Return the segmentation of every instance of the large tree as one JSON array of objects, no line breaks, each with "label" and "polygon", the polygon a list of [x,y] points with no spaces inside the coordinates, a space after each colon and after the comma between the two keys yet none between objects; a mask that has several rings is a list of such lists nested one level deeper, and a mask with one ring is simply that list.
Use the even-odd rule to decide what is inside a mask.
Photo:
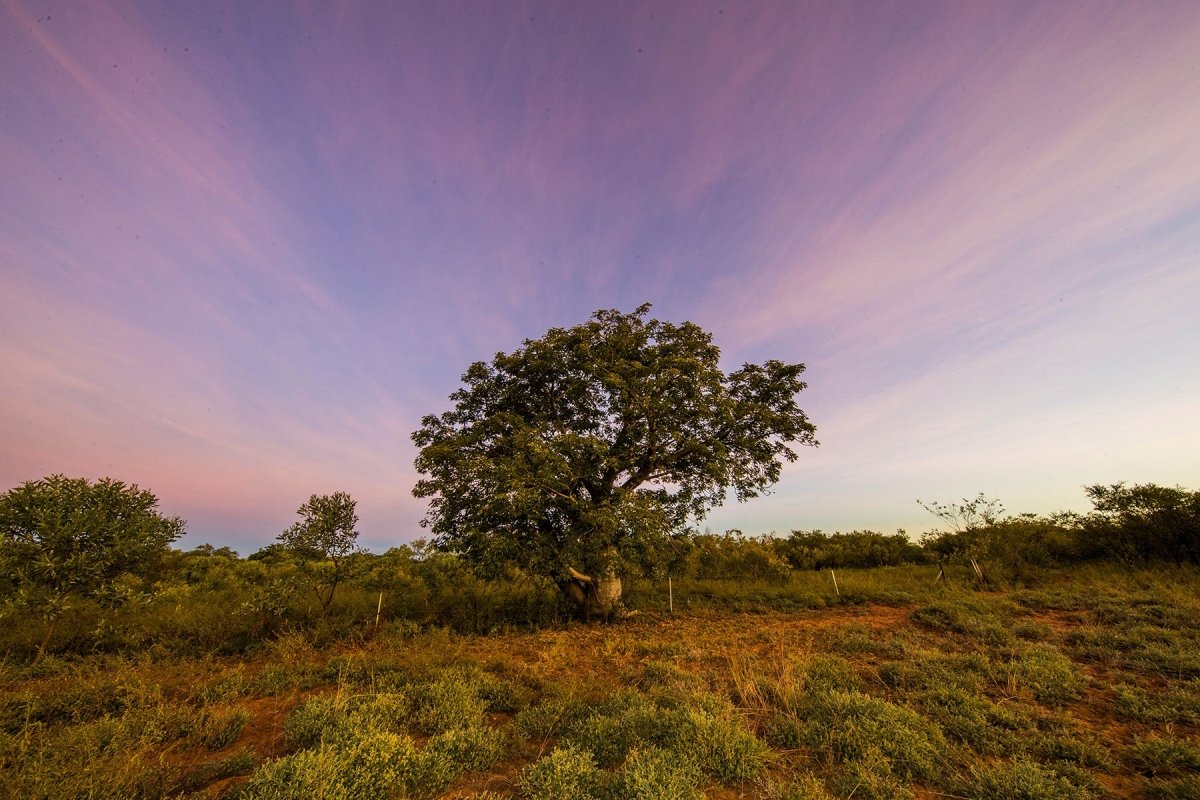
[{"label": "large tree", "polygon": [[516,350],[470,366],[462,378],[464,386],[451,395],[452,410],[425,417],[412,439],[421,448],[415,465],[426,477],[417,483],[413,494],[431,501],[423,524],[432,530],[435,544],[488,569],[514,564],[555,578],[587,610],[608,613],[620,599],[619,573],[653,564],[674,534],[724,501],[730,489],[740,502],[757,496],[780,478],[782,460],[796,460],[791,444],[816,445],[815,428],[795,402],[805,365],[772,360],[723,373],[711,335],[690,321],[678,325],[649,318],[649,303],[628,314],[603,309],[582,325],[552,329]]},{"label": "large tree", "polygon": [[54,475],[25,483],[0,496],[0,569],[10,589],[5,604],[39,612],[48,625],[36,659],[40,659],[60,618],[79,600],[118,601],[117,580],[127,574],[146,575],[183,531],[185,523],[178,517],[165,517],[157,511],[157,498],[151,492],[106,477],[93,483],[85,479]]}]

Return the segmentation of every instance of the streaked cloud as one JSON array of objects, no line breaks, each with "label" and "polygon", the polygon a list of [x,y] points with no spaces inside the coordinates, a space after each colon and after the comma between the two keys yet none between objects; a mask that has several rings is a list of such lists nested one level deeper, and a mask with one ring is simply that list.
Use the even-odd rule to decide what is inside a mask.
[{"label": "streaked cloud", "polygon": [[1200,9],[1190,3],[875,4],[861,3],[551,5],[209,4],[186,9],[136,2],[62,4],[9,1],[0,7],[0,165],[0,354],[9,391],[0,394],[0,484],[58,471],[139,481],[191,521],[192,537],[256,548],[274,537],[309,493],[345,489],[359,498],[364,534],[376,548],[417,535],[410,433],[422,414],[441,409],[466,364],[600,309],[654,301],[656,313],[712,328],[730,363],[776,356],[808,362],[811,386],[804,397],[824,447],[802,455],[770,497],[716,512],[710,525],[748,530],[923,526],[913,498],[1000,493],[1012,509],[1043,511],[1082,503],[1081,483],[1123,479],[1200,485],[1200,433],[1187,410],[1200,404],[1200,381],[1185,367],[1200,350],[1200,105],[1195,55]]}]

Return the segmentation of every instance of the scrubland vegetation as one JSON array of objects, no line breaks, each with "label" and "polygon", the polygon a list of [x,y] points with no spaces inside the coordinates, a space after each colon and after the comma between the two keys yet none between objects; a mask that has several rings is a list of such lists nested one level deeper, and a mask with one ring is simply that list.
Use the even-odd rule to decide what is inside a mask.
[{"label": "scrubland vegetation", "polygon": [[[993,503],[983,497],[949,508],[948,529],[914,542],[897,534],[796,532],[786,537],[677,535],[659,569],[630,574],[624,603],[637,614],[610,624],[581,624],[553,581],[513,569],[485,580],[461,558],[418,543],[375,555],[342,548],[330,559],[304,517],[274,544],[245,559],[226,549],[169,550],[85,592],[61,593],[52,615],[39,615],[17,573],[7,572],[5,625],[0,632],[0,796],[16,798],[612,798],[1194,798],[1200,795],[1200,579],[1181,519],[1187,504],[1111,505],[1113,498],[1141,498],[1146,487],[1104,487],[1094,514],[1077,517],[970,516]],[[346,522],[345,502],[329,507]]]}]

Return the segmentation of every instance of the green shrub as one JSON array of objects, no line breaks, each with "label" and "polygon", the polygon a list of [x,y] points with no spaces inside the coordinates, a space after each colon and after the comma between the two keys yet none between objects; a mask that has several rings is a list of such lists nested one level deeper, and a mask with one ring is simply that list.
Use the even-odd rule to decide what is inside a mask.
[{"label": "green shrub", "polygon": [[364,733],[375,731],[400,732],[412,715],[412,706],[406,695],[394,693],[361,696],[329,695],[313,697],[300,704],[288,717],[284,726],[286,740],[293,746],[301,748],[311,747],[321,742],[352,740]]},{"label": "green shrub", "polygon": [[578,697],[560,696],[547,699],[523,709],[514,717],[513,724],[518,733],[525,738],[545,740],[561,736],[567,731],[571,730],[591,713],[587,702]]},{"label": "green shrub", "polygon": [[487,711],[509,713],[515,713],[526,707],[529,703],[529,695],[527,690],[510,680],[488,675],[478,690],[478,695],[484,702]]},{"label": "green shrub", "polygon": [[1200,800],[1200,776],[1191,775],[1171,780],[1152,780],[1145,791],[1146,796],[1152,800]]},{"label": "green shrub", "polygon": [[1152,693],[1137,687],[1124,684],[1116,686],[1115,708],[1119,716],[1145,723],[1173,723],[1200,724],[1200,680],[1192,680],[1187,684]]},{"label": "green shrub", "polygon": [[976,772],[966,791],[967,796],[981,800],[1091,800],[1100,794],[1094,786],[1083,785],[1058,772],[1024,759],[1017,759],[992,765]]},{"label": "green shrub", "polygon": [[687,716],[694,729],[694,750],[699,768],[705,773],[727,784],[743,783],[757,778],[763,771],[768,753],[767,747],[740,723],[732,714],[716,715],[697,710]]},{"label": "green shrub", "polygon": [[[697,729],[688,707],[667,701],[670,707],[662,707],[647,696],[634,691],[621,691],[594,705],[593,712],[582,718],[569,729],[566,739],[590,750],[600,766],[612,766],[621,762],[633,748],[651,746],[676,750],[695,747]],[[706,703],[705,696],[687,698],[693,705]]]},{"label": "green shrub", "polygon": [[424,752],[433,756],[446,759],[461,771],[485,771],[494,766],[504,755],[508,747],[508,738],[502,730],[484,727],[454,729],[434,736],[427,742]]},{"label": "green shrub", "polygon": [[246,784],[240,797],[246,800],[296,800],[300,798],[322,798],[329,800],[385,800],[398,792],[412,790],[420,767],[418,750],[408,737],[384,731],[374,731],[360,737],[350,746],[326,744],[269,762],[258,769]]},{"label": "green shrub", "polygon": [[582,749],[569,745],[554,749],[550,754],[526,768],[521,774],[520,783],[524,796],[530,800],[602,800],[606,793],[604,775],[596,766],[590,754]]},{"label": "green shrub", "polygon": [[480,697],[477,685],[461,675],[451,675],[413,688],[414,702],[414,723],[423,734],[432,735],[460,728],[478,727],[483,724],[486,702]]},{"label": "green shrub", "polygon": [[1155,736],[1138,739],[1127,751],[1127,757],[1131,765],[1137,772],[1153,777],[1170,776],[1190,772],[1200,772],[1200,751],[1194,742],[1171,738]]},{"label": "green shrub", "polygon": [[831,691],[859,691],[863,689],[863,682],[850,663],[846,659],[833,655],[814,655],[804,663],[804,686],[806,691],[827,693]]},{"label": "green shrub", "polygon": [[621,800],[691,800],[702,796],[699,788],[701,773],[695,762],[685,754],[653,747],[633,749],[616,777],[615,795]]},{"label": "green shrub", "polygon": [[834,800],[822,781],[814,775],[806,774],[784,783],[773,783],[767,785],[766,797],[770,800]]},{"label": "green shrub", "polygon": [[1015,659],[1006,665],[999,666],[997,672],[1003,683],[1014,681],[1020,686],[1028,688],[1038,702],[1051,706],[1060,706],[1079,698],[1087,681],[1073,663],[1054,648],[1043,645],[1033,645],[1019,652]]},{"label": "green shrub", "polygon": [[1016,624],[1012,627],[1012,633],[1019,638],[1028,641],[1043,641],[1053,637],[1053,630],[1050,626],[1043,623],[1028,621],[1024,621]]},{"label": "green shrub", "polygon": [[639,745],[651,742],[656,738],[659,711],[653,704],[643,700],[644,704],[611,711],[602,710],[589,716],[574,727],[565,739],[589,751],[599,766],[608,768],[617,765],[626,758],[630,751]]},{"label": "green shrub", "polygon": [[977,692],[986,676],[994,670],[994,665],[985,655],[978,653],[947,655],[922,651],[912,653],[906,660],[887,662],[879,667],[879,677],[889,687],[911,691],[932,690],[954,687],[973,694]]},{"label": "green shrub", "polygon": [[200,723],[196,736],[200,743],[211,751],[221,750],[235,741],[249,720],[249,714],[243,710],[228,710],[219,712],[205,714]]},{"label": "green shrub", "polygon": [[1015,752],[1018,744],[1014,731],[1030,727],[1031,723],[1020,715],[998,706],[983,697],[952,686],[925,692],[917,700],[918,707],[930,718],[939,724],[945,734],[954,739],[969,745],[983,755],[1007,755]]},{"label": "green shrub", "polygon": [[1055,765],[1061,768],[1068,765],[1106,772],[1111,771],[1113,765],[1109,746],[1101,741],[1087,736],[1081,737],[1065,731],[1060,732],[1045,731],[1035,734],[1028,742],[1026,748],[1028,752],[1048,761],[1059,762]]},{"label": "green shrub", "polygon": [[326,729],[340,721],[348,711],[348,702],[339,695],[326,695],[311,698],[303,702],[292,711],[285,721],[284,728],[285,738],[291,746],[299,748],[310,748],[319,743]]},{"label": "green shrub", "polygon": [[966,613],[960,607],[946,603],[935,603],[915,609],[910,616],[911,620],[918,625],[927,629],[935,631],[949,631],[961,633],[966,633],[970,628]]},{"label": "green shrub", "polygon": [[862,798],[862,800],[911,800],[913,793],[900,777],[894,773],[893,761],[878,748],[868,747],[859,758],[844,763],[835,773],[832,783],[834,789],[842,797]]},{"label": "green shrub", "polygon": [[198,687],[192,694],[193,700],[202,705],[227,702],[249,695],[254,688],[252,682],[247,678],[243,669],[239,666],[229,673],[212,680]]},{"label": "green shrub", "polygon": [[872,749],[889,762],[891,772],[906,780],[914,778],[931,779],[941,773],[947,746],[939,727],[910,709],[857,692],[834,692],[827,695],[813,697],[801,715],[800,737],[804,744],[827,756],[834,763],[862,761]]}]

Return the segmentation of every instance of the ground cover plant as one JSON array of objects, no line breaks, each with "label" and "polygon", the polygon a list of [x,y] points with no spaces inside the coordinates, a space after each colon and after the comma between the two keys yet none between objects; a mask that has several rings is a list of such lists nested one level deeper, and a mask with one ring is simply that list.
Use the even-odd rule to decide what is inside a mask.
[{"label": "ground cover plant", "polygon": [[1037,585],[981,592],[967,580],[935,581],[937,566],[840,572],[841,598],[819,572],[735,588],[704,580],[675,586],[675,614],[669,613],[653,584],[633,587],[629,601],[645,600],[640,615],[612,625],[566,622],[489,634],[458,633],[429,621],[388,620],[370,635],[331,638],[319,628],[298,628],[235,654],[197,656],[189,648],[48,655],[37,664],[9,657],[0,676],[0,797],[490,798],[1007,798],[1195,797],[1200,760],[1200,674],[1200,575],[1186,567],[1142,571],[1097,567],[1045,573]]}]

